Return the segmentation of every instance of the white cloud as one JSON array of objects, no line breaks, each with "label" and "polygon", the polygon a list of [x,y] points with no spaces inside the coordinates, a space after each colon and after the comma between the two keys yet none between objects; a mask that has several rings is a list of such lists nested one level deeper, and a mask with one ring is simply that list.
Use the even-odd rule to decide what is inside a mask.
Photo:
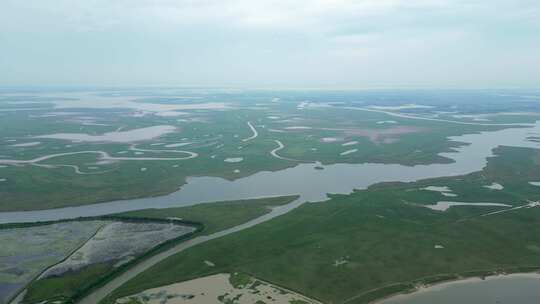
[{"label": "white cloud", "polygon": [[148,82],[204,84],[297,82],[316,85],[323,83],[351,84],[372,82],[392,84],[401,83],[492,83],[496,66],[506,65],[509,72],[498,76],[502,82],[538,82],[540,63],[530,63],[540,51],[540,3],[536,0],[357,0],[221,0],[5,0],[0,3],[0,40],[3,44],[4,58],[0,58],[0,69],[10,72],[0,76],[0,83],[16,83],[30,79],[35,81],[111,83],[115,79],[121,83],[144,84]]}]

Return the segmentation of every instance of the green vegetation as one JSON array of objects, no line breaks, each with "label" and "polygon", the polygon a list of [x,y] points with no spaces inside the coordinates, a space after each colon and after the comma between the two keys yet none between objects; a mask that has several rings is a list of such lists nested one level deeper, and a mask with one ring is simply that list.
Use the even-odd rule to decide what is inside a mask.
[{"label": "green vegetation", "polygon": [[68,301],[81,293],[86,291],[95,286],[96,282],[96,279],[101,278],[107,273],[111,271],[110,265],[106,264],[97,264],[86,267],[85,269],[79,271],[66,273],[61,276],[47,278],[32,282],[28,287],[24,300],[27,303],[39,302],[45,300],[52,300],[61,299],[64,301]]},{"label": "green vegetation", "polygon": [[[0,119],[0,128],[3,138],[26,138],[28,134],[75,133],[99,134],[103,132],[111,132],[123,126],[126,130],[164,124],[178,127],[178,132],[165,135],[152,141],[138,143],[137,148],[156,150],[173,150],[178,149],[192,151],[201,156],[188,160],[136,161],[121,161],[112,163],[100,164],[96,154],[80,154],[53,158],[42,163],[50,166],[61,165],[77,165],[85,172],[105,172],[101,174],[78,174],[70,167],[9,166],[0,168],[0,178],[8,177],[6,181],[0,183],[0,211],[45,209],[88,204],[119,199],[128,199],[169,194],[185,183],[187,176],[213,176],[231,179],[247,176],[262,170],[280,170],[296,164],[273,158],[268,152],[275,147],[272,140],[259,138],[245,144],[241,139],[250,136],[251,132],[246,124],[247,120],[263,117],[264,111],[238,111],[238,116],[225,112],[214,112],[192,113],[190,119],[205,121],[180,122],[175,118],[161,118],[152,116],[135,118],[127,116],[117,117],[121,113],[126,114],[126,111],[106,114],[97,110],[78,110],[86,116],[96,117],[102,123],[110,126],[88,126],[80,127],[80,122],[65,121],[60,119],[52,123],[47,119],[31,119],[21,113]],[[145,157],[179,157],[178,153],[156,152],[145,152],[140,156],[129,150],[131,144],[119,143],[82,143],[50,139],[38,139],[42,144],[34,147],[22,148],[13,147],[9,144],[0,145],[0,159],[30,159],[41,156],[59,153],[82,151],[104,151],[114,156]],[[165,148],[161,146],[151,146],[152,143],[172,143],[191,142],[189,146],[177,148]],[[244,161],[237,163],[225,163],[224,159],[230,157],[243,157]],[[37,110],[33,115],[39,115],[50,111]],[[95,166],[99,169],[87,169]],[[140,168],[147,168],[143,173]],[[240,170],[239,174],[233,171]]]},{"label": "green vegetation", "polygon": [[131,218],[159,218],[163,219],[170,218],[180,218],[195,222],[203,223],[205,227],[203,233],[208,234],[230,228],[263,215],[270,211],[269,207],[283,205],[289,203],[298,198],[298,196],[283,196],[267,198],[230,201],[198,204],[193,206],[161,209],[148,209],[117,214],[117,216]]},{"label": "green vegetation", "polygon": [[[269,207],[287,204],[295,200],[297,196],[278,197],[209,203],[186,207],[163,209],[150,209],[124,213],[111,216],[101,217],[105,219],[117,219],[131,221],[165,220],[169,218],[179,218],[188,223],[202,223],[205,228],[200,231],[206,234],[226,229],[241,224],[270,212]],[[78,271],[72,271],[61,275],[33,281],[28,287],[25,302],[33,302],[54,299],[72,300],[78,298],[93,288],[102,284],[138,261],[163,249],[169,248],[170,246],[193,236],[193,234],[189,234],[154,248],[135,261],[117,268],[115,268],[108,264],[100,264],[92,265]],[[242,274],[233,277],[236,282],[242,282],[245,278]]]},{"label": "green vegetation", "polygon": [[[336,100],[344,102],[356,99],[354,94],[340,96],[333,93],[280,92],[286,103],[268,103],[272,98],[267,94],[252,92],[249,96],[237,95],[233,98],[227,95],[200,94],[200,102],[231,101],[232,108],[226,111],[192,110],[180,118],[151,115],[137,116],[131,109],[91,109],[69,108],[62,111],[63,115],[56,116],[49,99],[31,98],[45,103],[30,105],[35,111],[11,111],[0,119],[0,133],[5,140],[0,147],[0,158],[26,160],[57,153],[88,151],[104,151],[115,157],[179,157],[172,150],[180,149],[197,153],[198,157],[186,160],[134,161],[100,162],[97,154],[79,154],[58,157],[41,162],[42,166],[23,165],[0,168],[0,179],[7,178],[0,184],[0,211],[45,209],[88,204],[107,201],[164,195],[177,190],[191,176],[214,176],[231,180],[248,176],[261,171],[273,171],[295,166],[298,162],[274,158],[269,152],[277,147],[274,140],[281,140],[286,147],[279,153],[285,157],[307,161],[319,161],[324,164],[343,163],[397,163],[407,165],[450,162],[437,154],[460,144],[446,140],[447,137],[500,128],[491,126],[449,124],[442,122],[416,120],[389,116],[385,114],[325,107],[298,110],[297,103],[308,98],[321,101]],[[96,142],[76,142],[52,139],[35,139],[30,136],[58,133],[82,133],[94,135],[109,132],[147,127],[156,125],[170,125],[178,128],[175,132],[150,140],[137,143],[137,148],[162,151],[133,151],[130,143]],[[185,100],[166,100],[156,97],[138,101],[163,103],[189,102]],[[258,137],[248,141],[242,141],[253,134],[246,124],[249,120],[258,131]],[[38,140],[40,145],[16,148],[15,144]],[[530,116],[510,116],[513,122],[530,121]],[[243,162],[227,163],[223,159],[242,156]],[[339,153],[361,146],[357,152],[345,155]],[[92,174],[78,174],[74,168],[59,165],[78,166],[82,172]],[[337,142],[323,142],[322,138],[339,138]],[[254,107],[252,102],[265,102],[265,107]],[[341,146],[348,141],[358,141],[355,146]],[[396,124],[378,124],[391,118]],[[181,147],[166,147],[179,143],[189,144]],[[291,129],[300,126],[308,129]],[[0,103],[0,108],[9,107]]]},{"label": "green vegetation", "polygon": [[[324,203],[306,204],[284,215],[246,230],[204,243],[166,259],[122,286],[108,300],[136,293],[146,289],[220,272],[245,273],[329,303],[364,303],[397,292],[409,290],[417,283],[430,283],[461,277],[484,275],[500,271],[511,272],[531,271],[540,268],[540,227],[534,224],[540,219],[540,208],[524,208],[487,216],[481,216],[501,208],[468,206],[454,207],[442,213],[421,206],[448,199],[439,193],[419,189],[429,185],[450,186],[458,196],[452,200],[475,202],[502,201],[519,206],[540,198],[537,188],[526,183],[529,179],[540,180],[540,154],[537,150],[503,147],[496,150],[499,157],[490,159],[486,170],[464,176],[428,180],[412,183],[392,183],[382,184],[348,195],[336,195]],[[504,185],[504,190],[490,190],[482,186],[496,181]],[[211,260],[217,267],[203,267],[205,260]],[[336,260],[347,261],[337,265]]]},{"label": "green vegetation", "polygon": [[253,282],[253,278],[246,274],[242,273],[235,272],[230,275],[229,280],[229,281],[234,288],[243,288],[247,286],[249,284]]}]

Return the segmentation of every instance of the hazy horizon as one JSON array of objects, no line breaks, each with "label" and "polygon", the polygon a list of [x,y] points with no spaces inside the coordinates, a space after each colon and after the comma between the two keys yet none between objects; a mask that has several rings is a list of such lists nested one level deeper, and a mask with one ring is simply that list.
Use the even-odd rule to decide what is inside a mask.
[{"label": "hazy horizon", "polygon": [[125,1],[20,1],[8,0],[0,4],[0,40],[3,46],[0,61],[0,86],[76,86],[93,87],[124,86],[225,87],[247,89],[359,89],[475,88],[479,89],[504,88],[538,88],[540,84],[540,3],[536,1],[453,1],[445,0],[423,1],[383,0],[351,1],[195,1],[147,0]]}]

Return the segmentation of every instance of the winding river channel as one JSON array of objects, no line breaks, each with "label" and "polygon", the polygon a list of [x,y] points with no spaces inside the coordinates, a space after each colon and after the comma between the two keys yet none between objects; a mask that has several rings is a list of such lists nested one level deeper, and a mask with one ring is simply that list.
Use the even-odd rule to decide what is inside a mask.
[{"label": "winding river channel", "polygon": [[441,153],[440,155],[452,159],[453,163],[409,166],[394,164],[335,164],[322,166],[323,170],[314,169],[321,164],[303,163],[291,168],[272,172],[265,171],[231,181],[216,177],[192,177],[177,191],[167,195],[155,197],[115,201],[81,206],[42,210],[15,212],[0,212],[0,223],[28,222],[67,219],[85,216],[95,216],[151,208],[163,208],[185,206],[206,202],[299,194],[301,202],[327,200],[327,193],[349,194],[355,189],[363,189],[371,185],[381,182],[397,181],[408,182],[422,179],[466,174],[480,170],[486,165],[488,157],[493,156],[492,150],[499,146],[506,146],[540,148],[540,143],[526,139],[540,134],[540,122],[528,127],[514,128],[450,137],[449,140],[460,142],[464,144],[450,152]]}]

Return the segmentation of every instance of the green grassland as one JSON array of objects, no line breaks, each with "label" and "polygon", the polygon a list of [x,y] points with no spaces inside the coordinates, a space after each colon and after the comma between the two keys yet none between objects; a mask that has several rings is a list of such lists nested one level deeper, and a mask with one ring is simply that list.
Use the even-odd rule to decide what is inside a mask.
[{"label": "green grassland", "polygon": [[[76,120],[62,116],[39,118],[53,109],[11,112],[0,119],[0,130],[6,140],[17,140],[0,145],[0,158],[11,159],[30,159],[40,156],[59,153],[82,151],[104,151],[114,156],[178,157],[179,153],[167,152],[145,152],[141,156],[130,150],[130,144],[118,143],[96,143],[74,142],[50,139],[31,139],[30,135],[60,133],[75,133],[98,134],[115,131],[120,127],[126,130],[158,125],[171,125],[177,127],[177,131],[149,141],[137,143],[137,149],[167,150],[163,145],[151,146],[157,143],[193,142],[189,146],[168,149],[178,149],[198,153],[198,157],[186,160],[144,161],[121,161],[108,164],[97,164],[97,154],[81,154],[58,157],[41,162],[42,165],[78,165],[82,171],[99,174],[77,174],[71,167],[8,166],[0,169],[0,178],[7,178],[0,185],[0,211],[29,210],[55,208],[115,200],[162,195],[172,192],[185,183],[188,176],[214,176],[231,180],[248,176],[261,171],[273,171],[295,166],[300,162],[277,159],[269,154],[277,146],[274,140],[281,140],[286,147],[278,153],[282,156],[303,161],[319,161],[325,164],[374,162],[379,163],[397,163],[407,165],[450,162],[437,153],[448,151],[460,143],[448,141],[446,137],[501,128],[490,126],[462,125],[390,117],[385,114],[332,108],[314,108],[298,110],[295,102],[272,104],[263,109],[253,108],[253,104],[242,102],[232,102],[233,107],[225,111],[191,110],[187,116],[165,117],[151,115],[131,117],[128,110],[72,109],[63,111],[80,112],[79,116],[94,117],[100,125],[82,125]],[[391,136],[393,143],[381,143],[355,133],[360,130],[376,132],[398,126],[418,128],[418,132]],[[241,141],[252,134],[247,125],[248,120],[255,126],[260,136],[250,141]],[[13,147],[14,143],[40,141],[41,145],[29,147]],[[333,143],[320,142],[323,137],[339,137],[341,141]],[[237,163],[228,163],[223,160],[231,157],[242,157],[244,161]],[[381,125],[376,122],[391,119],[398,123],[394,126]],[[308,126],[313,128],[306,130],[285,130],[295,126]],[[341,146],[345,141],[358,141],[358,145],[347,147]],[[358,152],[343,156],[339,153],[358,147]],[[272,128],[286,132],[271,132]],[[274,114],[280,119],[269,119]],[[208,97],[207,101],[213,101],[215,97]],[[99,167],[91,171],[89,167]]]},{"label": "green grassland", "polygon": [[[394,293],[412,289],[415,283],[429,283],[461,277],[483,275],[497,271],[516,272],[540,269],[540,227],[536,224],[540,218],[540,208],[520,209],[489,216],[482,215],[501,208],[468,206],[454,207],[444,212],[430,210],[421,206],[449,199],[437,193],[418,189],[430,185],[450,186],[459,196],[451,200],[475,202],[506,202],[517,206],[526,204],[526,200],[540,200],[538,187],[527,184],[531,180],[540,180],[540,153],[533,149],[500,147],[496,151],[498,156],[490,159],[486,168],[482,171],[463,176],[427,180],[411,183],[392,183],[380,184],[349,195],[337,195],[327,202],[306,204],[284,215],[246,230],[214,240],[189,249],[165,260],[135,278],[116,291],[106,302],[118,297],[136,293],[149,288],[220,272],[243,272],[329,303],[364,303]],[[496,181],[506,187],[502,190],[492,190],[481,187]],[[216,266],[210,269],[204,266],[204,260],[211,260]],[[336,260],[345,260],[346,263],[336,266]]]},{"label": "green grassland", "polygon": [[104,280],[111,271],[111,265],[105,264],[94,264],[76,272],[69,272],[59,277],[51,277],[32,282],[27,287],[27,292],[24,297],[23,303],[33,303],[40,302],[44,300],[53,301],[59,301],[59,303],[71,303],[73,298],[77,295],[87,291],[94,287],[100,280]]},{"label": "green grassland", "polygon": [[[208,234],[238,225],[268,213],[271,206],[279,206],[292,202],[298,196],[285,196],[279,197],[199,204],[194,206],[164,209],[151,209],[117,214],[112,216],[128,219],[165,219],[171,217],[179,218],[191,222],[203,223],[204,229],[199,233]],[[93,264],[79,271],[72,271],[62,275],[34,281],[29,285],[24,300],[26,304],[46,300],[57,299],[68,302],[80,296],[92,288],[109,279],[119,271],[108,264]]]}]

